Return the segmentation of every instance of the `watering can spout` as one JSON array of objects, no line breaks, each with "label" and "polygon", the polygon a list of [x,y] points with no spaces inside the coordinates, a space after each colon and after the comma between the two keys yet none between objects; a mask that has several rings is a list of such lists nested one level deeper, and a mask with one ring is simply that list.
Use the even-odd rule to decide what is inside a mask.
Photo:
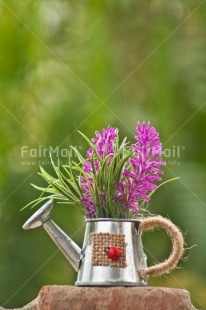
[{"label": "watering can spout", "polygon": [[28,219],[23,226],[23,229],[27,229],[26,230],[38,227],[42,225],[47,232],[60,250],[64,255],[76,271],[80,270],[79,269],[79,265],[81,253],[81,250],[79,246],[68,236],[51,220],[50,215],[54,201],[51,199],[47,202]]}]

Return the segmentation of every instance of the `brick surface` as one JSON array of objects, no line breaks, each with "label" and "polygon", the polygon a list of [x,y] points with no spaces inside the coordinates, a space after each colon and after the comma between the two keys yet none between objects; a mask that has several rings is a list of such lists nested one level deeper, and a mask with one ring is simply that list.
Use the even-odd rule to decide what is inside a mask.
[{"label": "brick surface", "polygon": [[143,310],[195,310],[191,303],[189,292],[182,289],[159,287],[90,287],[60,286],[44,286],[41,290],[37,298],[28,305],[22,308],[22,310],[98,310],[136,310],[134,309]]}]

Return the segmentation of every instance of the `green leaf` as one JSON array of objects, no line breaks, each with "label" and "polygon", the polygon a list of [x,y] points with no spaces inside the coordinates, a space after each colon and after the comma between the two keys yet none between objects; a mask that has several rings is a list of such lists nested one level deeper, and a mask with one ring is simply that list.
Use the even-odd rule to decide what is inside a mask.
[{"label": "green leaf", "polygon": [[170,182],[180,179],[180,177],[175,177],[177,178],[174,178],[167,180],[163,182],[155,189],[148,195],[150,197],[155,193],[157,189],[158,189],[162,186]]},{"label": "green leaf", "polygon": [[32,208],[42,201],[47,200],[53,198],[52,196],[41,197],[40,195],[40,197],[28,203],[27,205],[20,209],[20,211],[24,210],[26,208],[31,205],[33,205]]},{"label": "green leaf", "polygon": [[78,131],[78,133],[82,135],[83,138],[87,141],[89,145],[94,151],[98,159],[101,161],[101,159],[99,155],[96,150],[96,149],[92,143],[87,136],[82,133],[83,132]]},{"label": "green leaf", "polygon": [[120,160],[115,170],[114,182],[117,183],[119,181],[121,173],[125,163],[126,163],[128,159],[132,156],[133,152],[134,151],[130,151],[130,152]]},{"label": "green leaf", "polygon": [[51,186],[45,187],[47,188],[40,187],[36,185],[31,183],[31,186],[40,191],[50,193],[55,193],[55,189],[50,187]]},{"label": "green leaf", "polygon": [[44,171],[44,173],[43,174],[39,174],[45,179],[47,183],[57,190],[57,193],[61,193],[64,196],[73,201],[75,201],[75,197],[69,192],[68,191],[68,190],[59,185],[58,182],[60,180],[52,178],[51,177],[51,176]]},{"label": "green leaf", "polygon": [[[81,154],[75,147],[71,146],[69,147],[74,151],[77,156],[78,160],[79,158],[80,163],[84,163],[85,161],[85,160]],[[70,158],[70,153],[69,156]]]}]

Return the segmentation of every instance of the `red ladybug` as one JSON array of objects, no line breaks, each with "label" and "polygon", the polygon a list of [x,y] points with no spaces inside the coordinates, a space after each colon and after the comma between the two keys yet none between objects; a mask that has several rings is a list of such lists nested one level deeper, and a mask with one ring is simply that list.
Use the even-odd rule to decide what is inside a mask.
[{"label": "red ladybug", "polygon": [[122,253],[119,248],[115,247],[106,247],[105,250],[106,253],[108,258],[114,261],[118,261],[119,259],[122,254]]}]

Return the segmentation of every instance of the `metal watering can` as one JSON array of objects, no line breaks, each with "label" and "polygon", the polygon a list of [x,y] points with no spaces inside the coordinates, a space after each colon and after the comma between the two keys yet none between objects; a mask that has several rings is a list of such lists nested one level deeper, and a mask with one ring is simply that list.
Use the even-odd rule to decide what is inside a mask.
[{"label": "metal watering can", "polygon": [[[160,275],[176,267],[177,263],[182,255],[184,242],[182,235],[176,226],[169,220],[158,216],[141,219],[112,219],[108,218],[90,219],[86,219],[86,230],[82,249],[70,238],[51,220],[50,215],[53,204],[53,200],[51,199],[32,215],[23,226],[24,229],[28,230],[42,225],[63,254],[78,273],[77,281],[75,283],[76,286],[146,286],[148,276]],[[152,229],[157,227],[161,227],[167,230],[172,239],[173,247],[170,257],[164,262],[151,267],[147,268],[146,257],[144,253],[141,239],[141,235],[143,231]]]}]

